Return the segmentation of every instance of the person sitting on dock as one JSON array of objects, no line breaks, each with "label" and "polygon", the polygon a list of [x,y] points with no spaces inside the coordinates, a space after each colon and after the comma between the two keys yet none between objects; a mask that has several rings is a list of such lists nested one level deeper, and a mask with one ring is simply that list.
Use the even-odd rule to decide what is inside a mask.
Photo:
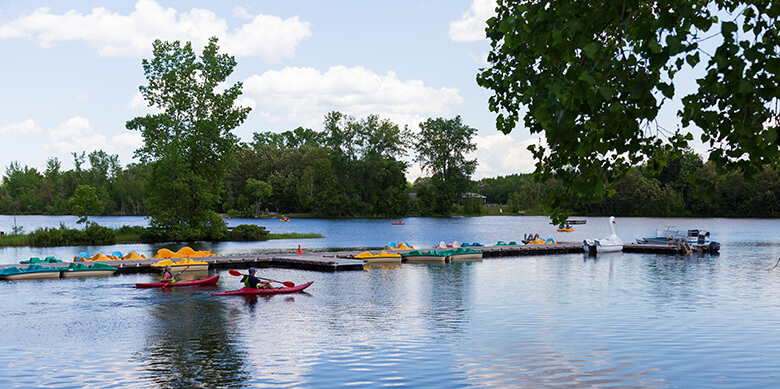
[{"label": "person sitting on dock", "polygon": [[273,287],[269,281],[265,281],[261,280],[255,276],[256,270],[254,267],[250,267],[248,271],[249,274],[242,277],[241,282],[247,287],[258,289],[273,289]]}]

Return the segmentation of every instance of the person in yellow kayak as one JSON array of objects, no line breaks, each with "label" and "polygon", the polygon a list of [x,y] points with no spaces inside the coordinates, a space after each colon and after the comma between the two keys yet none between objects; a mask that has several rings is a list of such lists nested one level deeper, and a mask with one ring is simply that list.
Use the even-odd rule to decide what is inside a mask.
[{"label": "person in yellow kayak", "polygon": [[247,270],[249,274],[242,277],[241,282],[247,287],[258,289],[274,289],[270,282],[268,281],[261,280],[255,276],[256,272],[256,268],[251,267]]}]

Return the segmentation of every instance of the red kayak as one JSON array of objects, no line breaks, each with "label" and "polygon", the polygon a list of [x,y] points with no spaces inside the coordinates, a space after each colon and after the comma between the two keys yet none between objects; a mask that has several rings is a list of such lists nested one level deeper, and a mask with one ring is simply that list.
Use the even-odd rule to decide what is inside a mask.
[{"label": "red kayak", "polygon": [[216,293],[210,293],[210,295],[217,295],[221,296],[226,295],[257,295],[280,294],[292,293],[302,291],[311,285],[314,282],[310,282],[298,285],[292,287],[287,287],[272,289],[258,289],[254,288],[244,287],[238,290],[229,291]]},{"label": "red kayak", "polygon": [[136,283],[136,288],[160,288],[167,285],[170,287],[198,286],[205,286],[216,285],[219,279],[219,275],[215,276],[196,280],[179,281],[172,283],[165,282],[143,283]]}]

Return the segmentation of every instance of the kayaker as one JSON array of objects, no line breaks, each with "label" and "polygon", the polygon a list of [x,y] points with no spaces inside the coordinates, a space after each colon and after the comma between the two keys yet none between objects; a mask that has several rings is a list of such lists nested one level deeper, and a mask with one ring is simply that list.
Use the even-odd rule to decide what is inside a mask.
[{"label": "kayaker", "polygon": [[185,270],[183,270],[179,272],[174,276],[172,273],[172,269],[170,265],[166,265],[165,269],[163,273],[163,278],[159,281],[164,282],[168,282],[172,283],[176,282],[175,277],[178,277]]},{"label": "kayaker", "polygon": [[256,268],[250,267],[248,271],[249,274],[242,277],[241,282],[247,287],[258,289],[273,289],[273,287],[269,281],[265,281],[261,280],[255,276]]}]

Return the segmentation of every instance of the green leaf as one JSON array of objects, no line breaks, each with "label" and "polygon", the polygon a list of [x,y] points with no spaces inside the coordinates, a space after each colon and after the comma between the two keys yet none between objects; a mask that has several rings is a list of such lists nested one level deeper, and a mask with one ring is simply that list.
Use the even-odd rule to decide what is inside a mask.
[{"label": "green leaf", "polygon": [[736,23],[732,22],[722,22],[721,27],[722,34],[725,36],[733,34],[737,29],[738,27]]},{"label": "green leaf", "polygon": [[595,59],[597,51],[601,46],[602,45],[598,42],[591,42],[583,47],[583,52],[587,57],[591,59]]},{"label": "green leaf", "polygon": [[595,79],[593,77],[590,72],[586,71],[582,73],[581,73],[578,79],[587,83],[591,85],[595,85],[596,83]]}]

